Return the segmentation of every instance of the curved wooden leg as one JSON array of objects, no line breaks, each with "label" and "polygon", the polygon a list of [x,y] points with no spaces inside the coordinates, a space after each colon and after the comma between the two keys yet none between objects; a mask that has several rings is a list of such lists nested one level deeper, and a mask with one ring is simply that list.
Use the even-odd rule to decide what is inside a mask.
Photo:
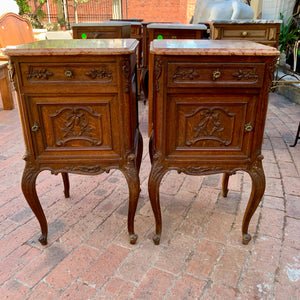
[{"label": "curved wooden leg", "polygon": [[251,235],[248,232],[248,228],[250,221],[258,206],[264,193],[265,189],[265,176],[262,164],[262,156],[260,156],[253,165],[250,170],[247,171],[251,177],[252,181],[252,188],[251,193],[246,210],[244,215],[242,227],[242,240],[243,244],[248,244],[251,239]]},{"label": "curved wooden leg", "polygon": [[41,229],[42,233],[38,241],[43,245],[47,245],[47,233],[48,235],[47,221],[42,208],[38,197],[36,191],[36,179],[40,171],[39,169],[29,162],[26,163],[22,178],[22,183],[21,185],[24,196],[26,200],[39,222]]},{"label": "curved wooden leg", "polygon": [[129,196],[128,217],[127,222],[129,237],[130,235],[130,242],[131,244],[135,244],[138,237],[139,236],[134,233],[134,219],[140,192],[140,182],[138,172],[136,165],[136,156],[133,154],[129,154],[127,160],[127,165],[123,168],[121,170],[126,178],[129,190]]},{"label": "curved wooden leg", "polygon": [[136,149],[136,166],[139,174],[141,162],[142,161],[143,147],[143,139],[141,134],[139,130],[138,131],[138,139]]},{"label": "curved wooden leg", "polygon": [[62,176],[64,187],[64,192],[65,198],[69,198],[70,196],[69,192],[70,188],[69,179],[68,173],[64,172],[60,173],[62,174]]},{"label": "curved wooden leg", "polygon": [[152,131],[149,141],[149,151],[150,161],[152,165],[153,163],[153,133]]},{"label": "curved wooden leg", "polygon": [[227,197],[228,191],[228,183],[230,175],[231,174],[225,173],[223,173],[222,186],[222,195],[223,197]]},{"label": "curved wooden leg", "polygon": [[167,171],[163,166],[159,164],[159,159],[158,161],[156,153],[153,157],[153,162],[150,174],[149,176],[148,187],[149,196],[156,223],[156,228],[155,233],[153,237],[154,244],[157,245],[160,243],[161,234],[162,230],[162,222],[160,205],[159,196],[159,189],[160,183],[164,175]]},{"label": "curved wooden leg", "polygon": [[141,88],[143,92],[144,96],[144,104],[145,104],[148,98],[148,87],[149,75],[149,71],[147,69],[143,68],[141,74]]}]

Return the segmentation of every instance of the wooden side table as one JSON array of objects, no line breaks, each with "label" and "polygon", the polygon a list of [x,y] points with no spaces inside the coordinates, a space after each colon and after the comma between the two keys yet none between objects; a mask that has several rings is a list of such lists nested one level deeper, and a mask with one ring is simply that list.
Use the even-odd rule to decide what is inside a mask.
[{"label": "wooden side table", "polygon": [[29,205],[40,223],[42,234],[39,240],[43,245],[47,243],[47,222],[37,194],[35,185],[38,174],[44,170],[49,170],[54,174],[62,173],[65,190],[65,197],[69,197],[69,186],[68,173],[94,175],[108,172],[112,169],[119,169],[125,176],[129,189],[128,227],[131,243],[135,243],[137,238],[134,232],[134,217],[140,190],[139,172],[141,161],[143,144],[141,135],[138,128],[138,114],[136,96],[136,49],[138,42],[133,39],[120,39],[112,40],[46,40],[18,46],[6,48],[5,54],[9,56],[12,63],[13,72],[16,77],[20,114],[24,135],[26,150],[25,158],[26,163],[22,179],[22,191]]},{"label": "wooden side table", "polygon": [[248,225],[263,195],[265,188],[265,177],[263,169],[261,149],[267,109],[269,88],[272,81],[276,61],[279,53],[275,48],[248,41],[178,40],[153,40],[150,51],[154,62],[153,71],[150,75],[153,81],[153,100],[152,131],[149,146],[149,150],[152,166],[148,184],[149,195],[156,222],[156,231],[153,239],[156,245],[160,242],[162,227],[161,213],[159,201],[159,185],[166,172],[173,170],[190,175],[205,175],[223,173],[223,196],[227,197],[229,176],[239,170],[246,171],[252,178],[252,189],[249,201],[244,216],[242,227],[243,244],[247,244],[251,238],[248,232]]}]

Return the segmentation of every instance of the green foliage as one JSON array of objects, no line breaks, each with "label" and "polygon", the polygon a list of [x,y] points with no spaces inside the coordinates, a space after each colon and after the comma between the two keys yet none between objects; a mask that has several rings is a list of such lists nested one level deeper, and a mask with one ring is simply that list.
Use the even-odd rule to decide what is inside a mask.
[{"label": "green foliage", "polygon": [[32,12],[31,11],[31,9],[27,2],[27,0],[15,0],[15,1],[19,7],[19,14],[22,15],[28,13]]},{"label": "green foliage", "polygon": [[295,28],[293,19],[293,15],[288,19],[286,23],[284,21],[284,17],[282,13],[280,13],[280,18],[282,21],[280,29],[279,44],[280,49],[279,47],[280,52],[286,52],[286,53],[290,52],[298,38],[299,38],[298,34],[299,28]]}]

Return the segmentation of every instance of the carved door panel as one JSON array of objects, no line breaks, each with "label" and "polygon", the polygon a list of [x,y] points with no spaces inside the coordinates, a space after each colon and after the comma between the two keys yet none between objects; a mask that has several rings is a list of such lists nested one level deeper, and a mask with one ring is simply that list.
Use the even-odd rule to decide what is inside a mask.
[{"label": "carved door panel", "polygon": [[189,154],[196,157],[203,156],[216,158],[225,154],[227,158],[242,159],[249,157],[251,150],[250,146],[255,128],[255,116],[256,106],[258,95],[252,95],[238,94],[234,95],[218,94],[210,95],[212,94],[189,95],[176,94],[168,96],[168,107],[166,132],[165,136],[169,137],[166,142],[166,148],[168,159],[172,159],[172,157]]},{"label": "carved door panel", "polygon": [[117,95],[105,95],[85,96],[81,95],[79,96],[64,96],[60,98],[56,96],[33,96],[27,98],[28,108],[30,115],[31,134],[35,148],[35,153],[39,160],[48,159],[56,159],[66,156],[73,158],[80,157],[80,152],[91,157],[97,158],[98,154],[103,158],[104,155],[119,157],[120,147],[119,129],[120,127],[118,123],[120,119],[116,117],[118,113],[117,106]]}]

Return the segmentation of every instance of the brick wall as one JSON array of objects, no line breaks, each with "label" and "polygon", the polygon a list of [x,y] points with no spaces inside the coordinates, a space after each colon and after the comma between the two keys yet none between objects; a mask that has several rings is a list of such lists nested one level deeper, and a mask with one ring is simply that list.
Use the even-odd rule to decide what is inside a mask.
[{"label": "brick wall", "polygon": [[[122,0],[123,8],[122,6],[123,18],[130,19],[130,18],[141,19],[146,22],[151,21],[190,23],[190,21],[194,13],[194,9],[196,0]],[[79,22],[92,22],[108,20],[112,17],[112,0],[90,0],[90,1],[79,6],[78,9]],[[51,21],[56,22],[56,5],[54,0],[48,0]],[[74,22],[74,9],[72,8],[73,0],[68,0],[69,5],[69,17],[71,22]],[[28,1],[34,12],[34,0],[28,0]],[[47,6],[44,4],[43,9],[44,13],[47,14]],[[49,18],[46,16],[45,21]]]},{"label": "brick wall", "polygon": [[193,12],[196,0],[123,0],[123,18],[130,18],[143,19],[143,21],[179,22],[182,23],[189,23],[192,15],[191,8]]}]

